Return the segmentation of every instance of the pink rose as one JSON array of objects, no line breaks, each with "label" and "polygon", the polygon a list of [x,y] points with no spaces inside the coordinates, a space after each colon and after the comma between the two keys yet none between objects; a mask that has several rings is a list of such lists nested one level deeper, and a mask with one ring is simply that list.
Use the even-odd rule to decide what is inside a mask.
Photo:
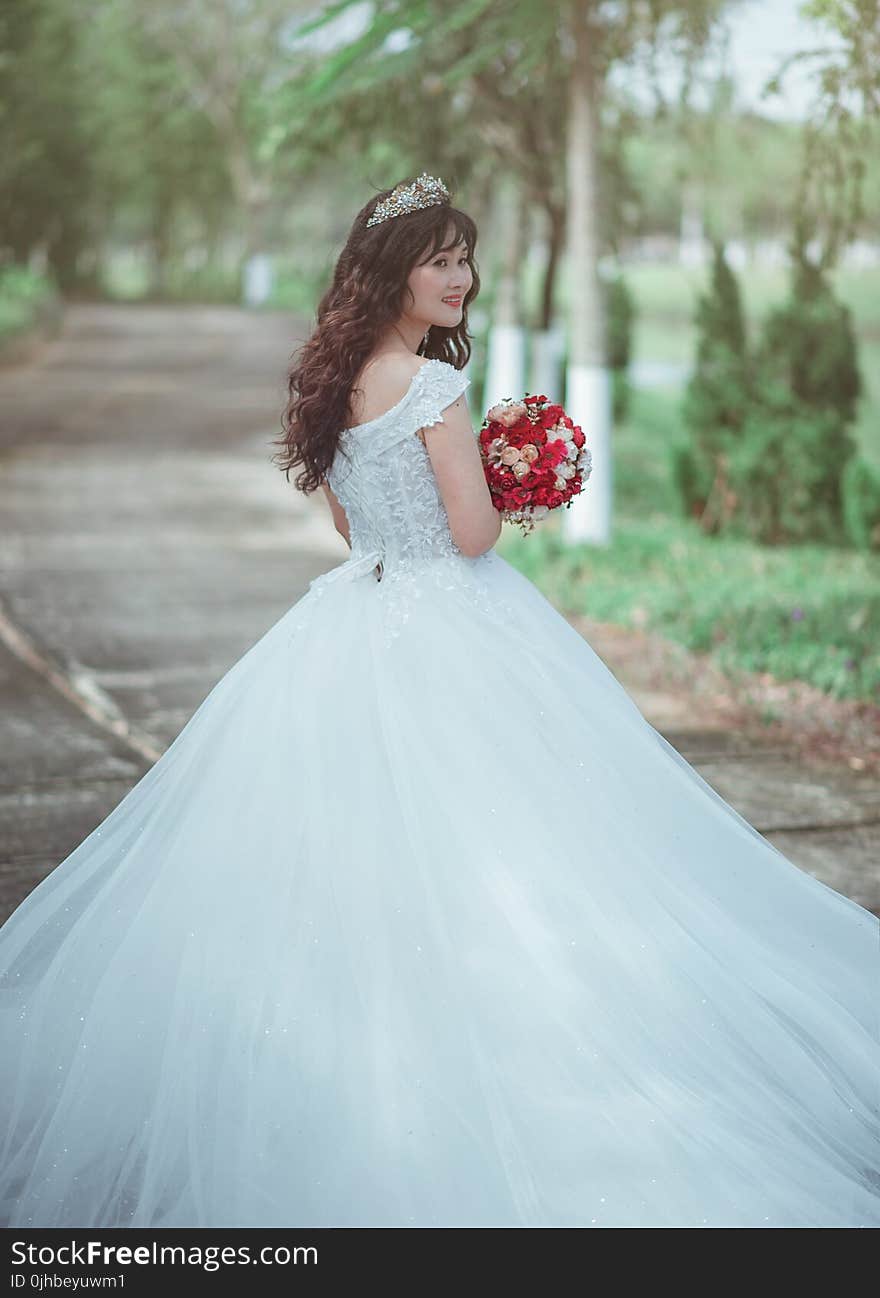
[{"label": "pink rose", "polygon": [[512,427],[520,419],[527,414],[527,409],[522,402],[513,402],[507,403],[503,402],[495,405],[488,411],[487,418],[491,421],[496,422],[505,427]]}]

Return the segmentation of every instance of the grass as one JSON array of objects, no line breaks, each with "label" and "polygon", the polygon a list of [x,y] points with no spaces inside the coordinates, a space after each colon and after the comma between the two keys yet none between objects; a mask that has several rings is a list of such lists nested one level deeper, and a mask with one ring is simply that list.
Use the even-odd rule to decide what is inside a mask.
[{"label": "grass", "polygon": [[854,698],[880,702],[880,558],[820,547],[781,547],[770,552],[743,541],[709,540],[691,523],[658,513],[640,518],[618,518],[613,546],[563,545],[557,520],[527,539],[507,528],[498,550],[531,579],[566,615],[581,614],[626,626],[653,629],[694,651],[708,651],[723,669],[769,672],[781,680],[802,679],[838,698]]},{"label": "grass", "polygon": [[[561,515],[552,516],[528,538],[507,527],[497,548],[565,612],[656,631],[692,650],[708,651],[722,669],[767,672],[782,680],[802,679],[836,697],[880,702],[880,555],[824,546],[763,547],[747,540],[707,538],[692,520],[681,517],[670,471],[669,447],[680,436],[679,387],[633,391],[628,417],[613,434],[615,494],[612,543],[608,548],[562,542]],[[670,315],[671,292],[647,295],[665,315],[662,323],[643,308],[638,337],[657,340],[649,353],[652,360],[683,360],[683,318],[676,338]],[[878,460],[878,420],[864,420],[863,445]],[[876,310],[865,295],[865,309]]]}]

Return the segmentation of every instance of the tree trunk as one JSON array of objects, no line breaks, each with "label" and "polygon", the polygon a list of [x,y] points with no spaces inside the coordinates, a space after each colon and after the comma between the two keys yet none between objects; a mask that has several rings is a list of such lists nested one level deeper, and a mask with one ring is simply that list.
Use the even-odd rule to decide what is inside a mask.
[{"label": "tree trunk", "polygon": [[702,267],[706,264],[707,256],[704,233],[702,196],[699,185],[694,180],[686,183],[683,189],[679,242],[679,260],[681,265],[691,267]]},{"label": "tree trunk", "polygon": [[565,346],[564,326],[555,318],[554,307],[556,277],[565,234],[564,211],[549,203],[545,207],[547,238],[547,254],[544,270],[538,328],[533,332],[530,374],[530,384],[532,393],[546,395],[553,401],[563,402],[563,386],[562,363]]},{"label": "tree trunk", "polygon": [[573,60],[571,64],[567,145],[569,316],[569,351],[565,408],[585,434],[593,459],[593,470],[581,493],[564,513],[563,533],[568,541],[587,540],[604,546],[610,542],[612,485],[611,445],[611,380],[605,357],[603,302],[598,276],[599,241],[598,164],[600,128],[596,76],[598,32],[590,27],[588,19],[593,0],[577,0],[572,9]]},{"label": "tree trunk", "polygon": [[527,240],[528,208],[524,194],[519,186],[509,186],[501,196],[502,262],[489,341],[483,404],[486,409],[505,397],[521,397],[525,390],[525,333],[521,321],[521,270]]},{"label": "tree trunk", "polygon": [[266,224],[271,194],[269,183],[254,170],[244,139],[238,131],[233,131],[229,147],[229,166],[243,229],[243,262],[241,270],[242,302],[249,306],[261,305],[271,295],[273,284],[272,264],[266,246]]},{"label": "tree trunk", "polygon": [[543,274],[541,309],[539,328],[545,331],[551,330],[554,322],[554,306],[556,279],[560,258],[563,250],[565,235],[565,224],[564,213],[553,204],[546,206],[547,226],[547,258]]},{"label": "tree trunk", "polygon": [[167,298],[169,283],[169,262],[172,251],[172,197],[160,187],[153,205],[148,237],[149,257],[149,275],[147,291],[150,298],[161,301]]}]

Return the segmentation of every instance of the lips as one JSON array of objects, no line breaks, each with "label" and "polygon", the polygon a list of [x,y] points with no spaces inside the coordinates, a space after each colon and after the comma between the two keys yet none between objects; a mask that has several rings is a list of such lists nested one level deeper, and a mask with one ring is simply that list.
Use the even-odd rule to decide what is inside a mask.
[{"label": "lips", "polygon": [[450,298],[446,298],[442,299],[446,304],[453,306],[457,306],[461,304],[462,300],[462,296],[458,295],[460,296]]}]

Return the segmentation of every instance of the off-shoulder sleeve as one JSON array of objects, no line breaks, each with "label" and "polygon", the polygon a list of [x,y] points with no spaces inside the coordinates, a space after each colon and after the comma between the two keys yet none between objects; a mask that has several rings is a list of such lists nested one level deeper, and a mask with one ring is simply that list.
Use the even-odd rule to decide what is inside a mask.
[{"label": "off-shoulder sleeve", "polygon": [[432,358],[425,362],[414,376],[404,399],[379,422],[379,427],[372,429],[362,444],[362,452],[370,458],[376,457],[405,437],[411,436],[421,429],[443,422],[443,411],[456,400],[470,385],[470,380],[451,364]]},{"label": "off-shoulder sleeve", "polygon": [[413,392],[407,415],[412,431],[444,422],[442,411],[455,401],[470,386],[470,381],[462,372],[446,362],[432,359],[425,363],[415,377]]}]

